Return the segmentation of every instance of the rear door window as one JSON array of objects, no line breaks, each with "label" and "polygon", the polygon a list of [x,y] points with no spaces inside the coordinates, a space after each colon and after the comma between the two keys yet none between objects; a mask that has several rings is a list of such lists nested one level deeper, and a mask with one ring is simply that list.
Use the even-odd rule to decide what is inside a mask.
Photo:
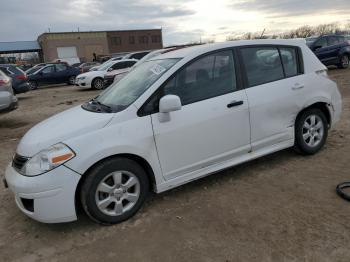
[{"label": "rear door window", "polygon": [[59,72],[67,70],[67,66],[63,64],[59,64],[55,65],[56,67],[56,72]]},{"label": "rear door window", "polygon": [[43,75],[44,74],[49,74],[54,72],[54,66],[49,66],[45,68],[42,70]]},{"label": "rear door window", "polygon": [[249,87],[255,86],[275,81],[280,80],[284,78],[284,73],[283,68],[278,49],[275,47],[249,47],[241,49],[241,53],[243,61]]}]

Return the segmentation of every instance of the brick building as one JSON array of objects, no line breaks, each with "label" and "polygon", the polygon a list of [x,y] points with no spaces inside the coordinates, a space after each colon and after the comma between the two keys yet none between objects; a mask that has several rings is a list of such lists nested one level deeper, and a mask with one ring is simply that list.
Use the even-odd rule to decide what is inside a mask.
[{"label": "brick building", "polygon": [[159,49],[163,47],[162,33],[162,29],[150,29],[146,30],[131,30],[109,31],[72,32],[46,33],[41,34],[38,38],[38,41],[42,49],[44,61],[52,61],[56,59],[73,58],[78,58],[82,61],[92,61],[94,52],[97,55],[108,55],[135,51]]}]

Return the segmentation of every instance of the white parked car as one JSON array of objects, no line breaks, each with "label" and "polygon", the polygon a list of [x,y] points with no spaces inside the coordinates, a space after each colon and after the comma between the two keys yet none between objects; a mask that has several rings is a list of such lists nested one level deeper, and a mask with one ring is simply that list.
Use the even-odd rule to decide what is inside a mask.
[{"label": "white parked car", "polygon": [[104,77],[106,73],[115,70],[123,70],[127,68],[131,68],[138,60],[132,59],[127,59],[125,60],[111,61],[111,62],[104,64],[103,64],[95,71],[91,71],[78,75],[75,82],[76,86],[86,89],[92,88],[95,89],[103,89],[104,87]]},{"label": "white parked car", "polygon": [[304,154],[313,154],[321,150],[327,139],[328,130],[340,119],[342,102],[336,83],[328,78],[326,68],[302,41],[284,40],[255,40],[251,41],[237,41],[191,47],[163,54],[141,64],[115,85],[102,92],[97,98],[52,117],[32,128],[20,142],[13,160],[6,169],[6,182],[14,194],[19,209],[32,218],[47,223],[65,222],[77,219],[76,206],[80,200],[86,213],[95,221],[105,224],[116,224],[133,216],[143,204],[150,190],[159,193],[224,169],[292,146]]},{"label": "white parked car", "polygon": [[5,74],[1,69],[0,72],[0,113],[9,112],[16,109],[18,106],[18,100],[14,93],[12,85],[12,79]]}]

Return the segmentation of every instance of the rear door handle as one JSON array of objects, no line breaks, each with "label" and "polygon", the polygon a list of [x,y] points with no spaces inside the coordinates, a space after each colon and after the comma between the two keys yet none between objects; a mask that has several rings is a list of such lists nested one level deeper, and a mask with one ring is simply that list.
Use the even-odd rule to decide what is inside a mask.
[{"label": "rear door handle", "polygon": [[242,101],[233,101],[227,105],[227,108],[231,108],[237,106],[243,105],[244,102]]},{"label": "rear door handle", "polygon": [[292,88],[292,90],[296,90],[304,88],[304,85],[300,84],[295,84]]}]

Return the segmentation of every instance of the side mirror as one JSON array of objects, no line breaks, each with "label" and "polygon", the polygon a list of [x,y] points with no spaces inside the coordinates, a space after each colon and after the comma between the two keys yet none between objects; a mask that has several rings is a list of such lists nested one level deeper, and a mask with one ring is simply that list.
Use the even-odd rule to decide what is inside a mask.
[{"label": "side mirror", "polygon": [[163,97],[162,97],[159,102],[159,112],[158,117],[160,122],[165,122],[170,121],[170,112],[181,110],[182,105],[179,97],[175,95],[167,95]]},{"label": "side mirror", "polygon": [[175,95],[167,95],[163,97],[162,97],[159,102],[159,112],[162,113],[169,113],[169,112],[181,110],[182,105],[179,97]]},{"label": "side mirror", "polygon": [[110,68],[106,71],[110,72],[113,71],[113,68]]},{"label": "side mirror", "polygon": [[314,51],[318,51],[317,50],[322,48],[322,46],[316,45],[318,46],[314,46],[313,49]]}]

